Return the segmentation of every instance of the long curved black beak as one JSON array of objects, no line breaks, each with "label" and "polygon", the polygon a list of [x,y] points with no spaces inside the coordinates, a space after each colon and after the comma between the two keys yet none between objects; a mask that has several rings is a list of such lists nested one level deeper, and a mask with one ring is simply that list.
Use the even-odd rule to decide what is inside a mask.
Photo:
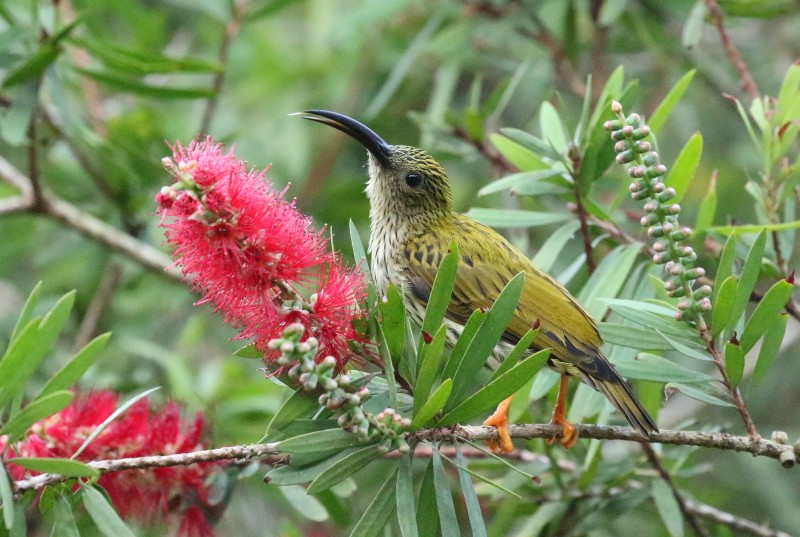
[{"label": "long curved black beak", "polygon": [[343,132],[361,143],[378,161],[384,168],[389,166],[389,157],[392,151],[391,146],[387,143],[377,134],[365,125],[354,119],[339,113],[331,111],[315,109],[312,109],[296,114],[305,119],[321,123],[332,127]]}]

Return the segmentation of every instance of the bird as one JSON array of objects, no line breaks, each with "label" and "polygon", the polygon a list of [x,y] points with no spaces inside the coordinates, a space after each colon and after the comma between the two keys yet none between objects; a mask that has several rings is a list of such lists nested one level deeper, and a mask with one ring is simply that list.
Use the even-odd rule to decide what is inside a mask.
[{"label": "bird", "polygon": [[[379,292],[384,293],[392,283],[402,290],[410,316],[421,324],[436,273],[451,243],[456,243],[459,258],[454,287],[445,315],[448,342],[452,345],[473,311],[490,308],[506,284],[519,273],[524,273],[524,281],[518,305],[500,341],[487,361],[487,367],[495,369],[514,345],[535,324],[539,331],[528,352],[550,349],[547,365],[560,374],[559,390],[551,422],[562,426],[562,433],[557,441],[567,449],[579,440],[575,426],[566,419],[565,410],[569,378],[574,377],[603,393],[645,439],[658,429],[631,389],[601,352],[602,340],[594,320],[562,285],[534,265],[529,258],[493,229],[453,210],[449,178],[443,166],[424,150],[408,145],[391,145],[367,126],[348,116],[328,110],[311,109],[297,114],[303,118],[330,126],[348,135],[366,148],[368,176],[366,191],[370,206],[370,234],[368,248],[372,276]],[[495,453],[513,451],[513,443],[509,434],[507,411],[511,400],[509,396],[483,424],[496,427],[497,437],[486,442]]]}]

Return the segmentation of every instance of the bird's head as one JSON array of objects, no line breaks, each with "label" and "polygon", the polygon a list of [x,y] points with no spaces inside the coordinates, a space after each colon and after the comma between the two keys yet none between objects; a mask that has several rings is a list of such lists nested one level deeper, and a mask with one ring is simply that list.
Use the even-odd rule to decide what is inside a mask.
[{"label": "bird's head", "polygon": [[302,113],[303,118],[322,123],[342,131],[362,144],[368,150],[368,165],[369,181],[367,185],[367,192],[373,211],[381,213],[386,212],[395,217],[407,217],[415,219],[429,220],[449,214],[451,210],[451,195],[448,178],[442,166],[426,152],[416,147],[389,144],[373,131],[361,123],[347,116],[335,112],[323,110],[308,110]]}]

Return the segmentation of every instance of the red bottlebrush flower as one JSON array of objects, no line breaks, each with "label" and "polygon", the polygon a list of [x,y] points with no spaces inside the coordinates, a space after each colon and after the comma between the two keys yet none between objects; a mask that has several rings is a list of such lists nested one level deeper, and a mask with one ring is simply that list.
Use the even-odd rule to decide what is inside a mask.
[{"label": "red bottlebrush flower", "polygon": [[[172,187],[165,187],[156,197],[167,241],[173,247],[173,258],[185,274],[193,276],[192,285],[204,295],[197,303],[211,302],[228,323],[242,330],[242,337],[252,337],[257,348],[266,353],[269,340],[280,336],[286,326],[297,321],[307,328],[306,337],[316,337],[320,342],[319,360],[333,354],[340,367],[352,356],[346,339],[357,337],[351,326],[357,302],[365,297],[365,283],[360,274],[344,267],[326,247],[323,231],[315,231],[309,218],[298,212],[294,204],[282,198],[285,190],[275,191],[264,177],[265,172],[247,171],[244,163],[208,138],[203,141],[195,141],[185,148],[179,144],[173,147],[173,157],[164,159],[164,165],[176,178]],[[307,300],[299,290],[317,291]],[[327,276],[322,270],[328,266]]]},{"label": "red bottlebrush flower", "polygon": [[[172,516],[179,516],[179,534],[209,537],[214,535],[211,522],[205,518],[205,512],[210,509],[208,478],[220,468],[220,463],[202,463],[186,466],[119,471],[101,476],[98,482],[106,491],[120,516],[148,525],[161,521],[169,521]],[[191,422],[182,422],[178,405],[171,401],[159,410],[151,411],[147,400],[143,399],[133,404],[126,412],[108,425],[76,459],[84,461],[185,453],[206,448],[201,439],[204,426],[203,416],[199,412]],[[98,391],[76,396],[72,403],[56,414],[34,424],[23,439],[15,444],[14,449],[6,451],[8,470],[15,479],[23,479],[26,470],[13,464],[13,456],[70,458],[93,431],[115,411],[119,396],[109,391]]]}]

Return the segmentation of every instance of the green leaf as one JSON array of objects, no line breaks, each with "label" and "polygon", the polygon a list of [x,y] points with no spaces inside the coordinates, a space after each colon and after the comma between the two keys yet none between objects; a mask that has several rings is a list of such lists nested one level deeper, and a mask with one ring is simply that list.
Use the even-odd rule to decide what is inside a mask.
[{"label": "green leaf", "polygon": [[658,133],[671,114],[674,108],[682,98],[686,90],[690,84],[696,72],[696,69],[692,69],[682,76],[675,84],[661,102],[648,120],[647,123],[653,133]]},{"label": "green leaf", "polygon": [[372,461],[383,456],[375,446],[367,446],[350,453],[321,472],[311,483],[307,489],[307,494],[316,494],[325,490],[342,481],[368,465]]},{"label": "green leaf", "polygon": [[672,346],[655,331],[628,325],[601,322],[597,324],[601,337],[604,342],[618,345],[639,350],[671,350]]},{"label": "green leaf", "polygon": [[764,337],[754,369],[752,377],[752,383],[758,382],[766,374],[774,360],[780,348],[786,329],[788,318],[788,314],[779,314],[768,327]]},{"label": "green leaf", "polygon": [[453,500],[438,449],[434,448],[432,451],[433,479],[436,499],[436,504],[438,508],[440,523],[442,537],[461,537]]},{"label": "green leaf", "polygon": [[359,449],[347,449],[339,451],[334,455],[313,463],[302,465],[296,463],[296,458],[292,456],[291,464],[275,468],[269,471],[266,475],[270,483],[280,486],[292,485],[311,482],[325,470],[344,458],[358,450]]},{"label": "green leaf", "polygon": [[365,274],[369,275],[369,265],[367,261],[366,251],[365,250],[359,232],[351,218],[349,221],[349,228],[351,243],[353,251],[355,264],[358,265]]},{"label": "green leaf", "polygon": [[584,304],[586,309],[593,317],[598,319],[603,318],[608,310],[608,305],[602,299],[615,297],[620,291],[629,278],[632,268],[641,249],[641,245],[635,244],[627,246],[619,246],[603,258],[579,294],[578,299]]},{"label": "green leaf", "polygon": [[307,494],[305,488],[295,485],[280,487],[280,492],[299,515],[308,520],[316,522],[324,522],[329,518],[326,510],[317,498]]},{"label": "green leaf", "polygon": [[487,359],[504,333],[516,309],[524,282],[524,272],[515,276],[508,282],[495,301],[488,313],[485,320],[475,334],[456,370],[453,380],[453,396],[448,405],[447,411],[459,403],[469,384],[474,381],[477,374],[485,364]]},{"label": "green leaf", "polygon": [[412,461],[413,454],[409,453],[402,456],[400,460],[396,484],[396,506],[397,520],[400,531],[402,537],[418,537],[419,535],[416,519],[417,514],[413,486]]},{"label": "green leaf", "polygon": [[265,354],[255,349],[255,344],[249,344],[238,349],[234,351],[233,355],[239,357],[247,359],[263,359],[264,355]]},{"label": "green leaf", "polygon": [[749,302],[752,291],[758,279],[760,273],[766,240],[766,231],[761,231],[756,239],[753,243],[745,259],[737,290],[736,296],[726,328],[731,331],[734,328]]},{"label": "green leaf", "polygon": [[652,495],[657,510],[667,530],[671,537],[683,537],[684,533],[683,518],[678,504],[669,485],[662,480],[655,480],[652,485]]},{"label": "green leaf", "polygon": [[134,404],[141,399],[160,389],[160,387],[154,387],[132,397],[127,401],[116,409],[113,413],[100,424],[93,431],[71,457],[71,459],[74,459],[80,455],[86,447],[90,445],[92,441],[104,431],[107,426],[115,420]]},{"label": "green leaf", "polygon": [[439,515],[436,503],[436,496],[433,473],[433,462],[431,458],[428,464],[421,483],[417,505],[417,510],[416,521],[419,532],[422,537],[437,535],[439,526]]},{"label": "green leaf", "polygon": [[496,228],[538,227],[566,221],[572,219],[572,215],[568,213],[540,212],[521,210],[497,209],[481,208],[473,207],[465,214],[468,216],[488,226]]},{"label": "green leaf", "polygon": [[564,247],[579,229],[580,225],[579,221],[576,219],[567,222],[550,235],[532,259],[533,264],[545,272],[549,272],[555,263],[559,258]]},{"label": "green leaf", "polygon": [[699,206],[695,226],[695,232],[700,233],[704,231],[712,225],[713,223],[717,205],[716,180],[716,176],[712,175],[707,193],[703,198]]},{"label": "green leaf", "polygon": [[447,332],[447,325],[442,325],[432,339],[430,344],[423,344],[420,354],[420,369],[414,389],[414,394],[413,413],[416,415],[427,400],[431,389],[436,379],[443,355]]},{"label": "green leaf", "polygon": [[492,133],[489,136],[491,142],[503,156],[506,159],[520,171],[524,172],[545,169],[550,167],[536,153],[503,135]]},{"label": "green leaf", "polygon": [[40,280],[36,285],[29,295],[16,322],[11,336],[9,340],[9,346],[18,338],[22,331],[28,324],[33,317],[33,312],[38,302],[43,284]]},{"label": "green leaf", "polygon": [[268,425],[265,435],[272,435],[279,434],[288,425],[297,419],[303,417],[312,417],[319,409],[320,405],[316,399],[307,395],[302,389],[298,389],[285,401]]},{"label": "green leaf", "polygon": [[701,159],[703,147],[703,140],[700,133],[696,132],[691,137],[681,151],[674,163],[672,168],[666,178],[665,183],[675,189],[676,195],[669,203],[679,203],[685,194],[689,185],[694,178]]},{"label": "green leaf", "polygon": [[54,504],[53,513],[54,523],[50,537],[80,537],[72,511],[72,506],[67,498],[63,494],[58,496]]},{"label": "green leaf", "polygon": [[427,305],[423,322],[422,330],[430,334],[434,333],[438,330],[442,323],[450,301],[456,277],[458,264],[458,248],[455,242],[451,242],[436,274]]},{"label": "green leaf", "polygon": [[655,330],[674,349],[686,356],[689,357],[705,361],[710,361],[712,359],[704,348],[699,348],[702,344],[696,343],[691,340],[683,340],[674,336],[669,336],[657,330]]},{"label": "green leaf", "polygon": [[544,136],[557,152],[562,154],[566,152],[567,148],[567,138],[563,124],[556,109],[549,101],[545,100],[541,104],[539,112],[540,126],[542,136]]},{"label": "green leaf", "polygon": [[75,292],[72,291],[61,297],[41,320],[35,319],[30,320],[20,334],[9,346],[4,356],[0,361],[0,376],[3,380],[3,384],[0,390],[0,407],[13,399],[23,392],[27,381],[47,354],[51,350],[69,315],[75,298]]},{"label": "green leaf", "polygon": [[92,468],[81,462],[62,458],[28,458],[21,457],[12,459],[14,464],[36,472],[57,474],[68,477],[85,477],[94,478],[99,476],[100,472],[96,469]]},{"label": "green leaf", "polygon": [[716,303],[718,294],[720,290],[720,282],[724,283],[727,278],[733,274],[733,266],[736,256],[737,233],[732,233],[726,242],[721,253],[714,285],[711,298],[712,305]]},{"label": "green leaf", "polygon": [[722,392],[720,392],[720,396],[713,395],[699,387],[675,382],[670,382],[665,386],[665,390],[674,389],[689,397],[699,401],[717,406],[734,407],[729,401],[725,400],[719,396],[728,397]]},{"label": "green leaf", "polygon": [[379,325],[376,336],[378,340],[380,354],[383,360],[384,372],[384,376],[387,387],[386,391],[389,401],[389,406],[393,407],[397,407],[397,382],[395,376],[394,360],[389,353],[388,345],[381,326]]},{"label": "green leaf", "polygon": [[776,104],[776,121],[780,124],[793,121],[799,118],[790,112],[797,110],[798,102],[800,95],[800,66],[796,65],[792,65],[785,76],[779,92]]},{"label": "green leaf", "polygon": [[411,430],[415,431],[426,425],[446,404],[451,393],[453,386],[452,379],[449,378],[444,380],[424,403],[418,412],[414,416],[412,421]]},{"label": "green leaf", "polygon": [[92,56],[106,66],[124,73],[142,75],[165,73],[214,73],[223,71],[225,67],[218,62],[186,57],[175,58],[150,52],[140,52],[123,47],[106,40],[72,38],[74,43],[90,52]]},{"label": "green leaf", "polygon": [[278,443],[276,447],[279,451],[290,453],[306,453],[336,449],[344,449],[365,444],[354,434],[338,428],[324,430],[308,433],[293,437]]},{"label": "green leaf", "polygon": [[92,486],[82,486],[81,491],[83,502],[90,516],[101,533],[107,537],[135,537],[135,534],[127,527],[106,498],[98,489]]},{"label": "green leaf", "polygon": [[381,329],[386,339],[386,343],[391,357],[395,365],[399,362],[402,353],[405,336],[405,309],[402,296],[396,285],[392,284],[387,289],[385,298],[379,301],[379,307],[381,314]]},{"label": "green leaf", "polygon": [[452,378],[461,362],[473,339],[478,330],[482,325],[486,318],[486,314],[479,310],[475,310],[468,320],[458,339],[454,345],[452,350],[443,370],[442,375],[443,378]]},{"label": "green leaf", "polygon": [[6,469],[5,464],[0,464],[0,498],[2,509],[5,528],[10,531],[14,525],[15,519],[14,499],[8,475]]},{"label": "green leaf", "polygon": [[753,347],[758,340],[766,331],[773,322],[778,313],[782,311],[794,292],[794,285],[784,280],[780,280],[771,287],[757,305],[746,325],[739,340],[743,352],[746,353]]},{"label": "green leaf", "polygon": [[765,225],[761,224],[747,225],[737,225],[715,226],[708,227],[706,231],[713,231],[725,235],[729,235],[735,232],[742,234],[749,233],[759,233],[764,231],[768,232],[790,230],[800,228],[800,220]]},{"label": "green leaf", "polygon": [[702,36],[704,26],[704,22],[707,12],[707,8],[702,0],[697,0],[690,12],[683,27],[682,38],[682,46],[686,48],[692,48],[698,44]]},{"label": "green leaf", "polygon": [[556,169],[545,169],[531,172],[522,172],[513,174],[492,182],[481,188],[478,192],[479,197],[499,192],[532,183],[537,183],[547,179],[564,176],[564,172]]},{"label": "green leaf", "polygon": [[517,363],[525,354],[530,352],[530,346],[539,334],[539,330],[530,329],[517,343],[508,353],[494,372],[487,383],[487,385],[495,380],[505,373],[517,364]]},{"label": "green leaf", "polygon": [[738,283],[736,276],[728,276],[720,285],[716,285],[720,280],[715,281],[715,287],[719,288],[712,307],[712,318],[711,323],[712,333],[712,337],[716,338],[722,333],[730,318],[731,312],[736,298]]},{"label": "green leaf", "polygon": [[636,360],[617,360],[614,364],[619,374],[625,378],[632,379],[666,383],[672,382],[687,383],[704,383],[716,381],[714,377],[692,370],[659,356],[642,352]]},{"label": "green leaf", "polygon": [[726,372],[730,383],[733,388],[736,388],[742,379],[744,370],[744,350],[740,346],[730,342],[726,342],[724,350]]},{"label": "green leaf", "polygon": [[376,537],[386,524],[395,509],[396,471],[395,467],[388,475],[388,477],[383,484],[352,531],[349,537]]},{"label": "green leaf", "polygon": [[159,99],[202,99],[212,97],[216,94],[212,89],[204,87],[180,87],[156,86],[144,83],[127,76],[121,76],[108,71],[99,71],[90,69],[76,68],[79,73],[118,91]]},{"label": "green leaf", "polygon": [[[645,327],[658,330],[663,333],[672,334],[685,337],[690,337],[694,336],[694,332],[684,323],[677,321],[674,317],[675,311],[664,307],[640,302],[623,300],[618,302],[616,299],[604,299],[603,301],[608,304],[612,311],[627,319]],[[647,309],[629,305],[630,301],[652,308],[649,312]],[[658,311],[660,313],[653,313],[652,310]]]},{"label": "green leaf", "polygon": [[57,391],[66,389],[74,386],[83,375],[96,360],[100,354],[106,347],[111,336],[111,333],[105,333],[96,337],[85,346],[68,362],[56,373],[51,377],[42,389],[38,396],[41,397]]},{"label": "green leaf", "polygon": [[14,442],[26,432],[32,424],[56,413],[68,405],[73,398],[73,392],[66,390],[61,390],[44,396],[40,396],[10,418],[7,423],[3,426],[1,434],[8,435],[7,443]]},{"label": "green leaf", "polygon": [[466,421],[495,406],[507,397],[511,395],[528,382],[546,363],[549,356],[549,348],[536,353],[525,359],[506,372],[491,381],[445,415],[438,423],[444,425]]},{"label": "green leaf", "polygon": [[486,537],[487,533],[479,501],[470,477],[469,473],[463,469],[467,466],[465,459],[457,442],[454,442],[459,477],[462,493],[466,507],[472,533],[472,537]]},{"label": "green leaf", "polygon": [[2,85],[3,88],[8,88],[25,82],[43,75],[44,71],[56,60],[63,50],[62,48],[46,40],[33,55],[29,57],[18,66],[9,71]]}]

